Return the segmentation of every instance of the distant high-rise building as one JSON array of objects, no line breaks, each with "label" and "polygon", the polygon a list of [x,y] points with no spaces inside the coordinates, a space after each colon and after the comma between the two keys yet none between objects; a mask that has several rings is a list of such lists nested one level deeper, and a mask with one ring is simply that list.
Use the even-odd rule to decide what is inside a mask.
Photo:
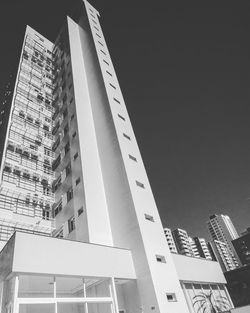
[{"label": "distant high-rise building", "polygon": [[250,228],[247,228],[247,230],[243,232],[241,236],[238,238],[232,241],[232,243],[237,254],[240,260],[242,265],[249,265],[250,263]]},{"label": "distant high-rise building", "polygon": [[233,257],[230,250],[228,249],[228,245],[225,243],[221,241],[217,240],[214,240],[210,242],[209,241],[208,245],[210,249],[212,257],[214,257],[220,264],[223,271],[224,272],[232,270],[236,268],[237,268],[238,264]]},{"label": "distant high-rise building", "polygon": [[186,231],[182,229],[178,228],[174,230],[173,229],[172,234],[178,253],[188,256],[194,256],[194,255],[189,237]]},{"label": "distant high-rise building", "polygon": [[164,228],[164,231],[168,245],[171,252],[176,253],[177,253],[177,249],[172,235],[171,229],[167,228]]},{"label": "distant high-rise building", "polygon": [[215,240],[223,242],[227,245],[228,249],[229,250],[236,265],[237,266],[241,265],[240,264],[240,260],[239,259],[232,243],[232,240],[237,239],[239,236],[229,216],[220,214],[220,215],[215,214],[211,216],[210,217],[208,222],[207,222],[210,235],[213,241],[214,240]]},{"label": "distant high-rise building", "polygon": [[209,249],[208,245],[205,239],[203,238],[198,237],[194,237],[193,240],[194,244],[193,247],[194,255],[197,257],[205,258],[211,260],[212,260],[212,256]]}]

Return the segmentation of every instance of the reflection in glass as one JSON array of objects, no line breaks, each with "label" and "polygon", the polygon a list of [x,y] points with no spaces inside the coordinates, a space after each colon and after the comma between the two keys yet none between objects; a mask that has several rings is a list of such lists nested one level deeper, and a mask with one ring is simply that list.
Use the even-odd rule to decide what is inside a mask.
[{"label": "reflection in glass", "polygon": [[55,305],[53,304],[20,304],[19,307],[19,313],[54,313],[55,311]]},{"label": "reflection in glass", "polygon": [[54,289],[53,277],[42,276],[22,275],[20,276],[19,277],[19,284],[18,297],[23,298],[38,298],[49,297],[53,297],[53,287]]}]

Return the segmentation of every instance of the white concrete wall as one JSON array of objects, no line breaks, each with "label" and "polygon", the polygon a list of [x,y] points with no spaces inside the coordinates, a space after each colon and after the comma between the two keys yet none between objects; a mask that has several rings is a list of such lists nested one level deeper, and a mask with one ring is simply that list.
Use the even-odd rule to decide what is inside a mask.
[{"label": "white concrete wall", "polygon": [[173,254],[173,259],[177,270],[178,276],[181,281],[212,283],[226,284],[226,281],[220,266],[218,262],[212,261],[205,259],[191,257],[185,256],[178,254]]},{"label": "white concrete wall", "polygon": [[15,238],[15,244],[12,271],[26,273],[58,275],[104,277],[120,277],[130,279],[136,279],[131,252],[127,250],[73,241],[34,235],[23,233],[16,233]]},{"label": "white concrete wall", "polygon": [[78,133],[80,140],[80,150],[82,165],[82,170],[84,182],[86,205],[86,212],[89,241],[93,243],[113,245],[105,193],[103,183],[103,179],[100,164],[100,157],[98,152],[98,148],[95,127],[93,119],[93,111],[89,91],[89,86],[87,81],[86,66],[86,60],[83,56],[84,51],[82,49],[81,45],[83,40],[84,32],[80,32],[79,26],[68,17],[68,24],[70,48],[71,56],[72,72],[74,83],[74,88],[77,120],[78,126]]}]

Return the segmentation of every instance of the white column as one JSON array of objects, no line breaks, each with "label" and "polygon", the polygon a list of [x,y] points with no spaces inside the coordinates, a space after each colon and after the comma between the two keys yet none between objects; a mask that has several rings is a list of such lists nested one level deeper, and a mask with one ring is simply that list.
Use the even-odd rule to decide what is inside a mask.
[{"label": "white column", "polygon": [[19,277],[17,276],[15,277],[14,288],[13,303],[13,313],[19,313],[19,305],[17,301],[18,294],[19,282]]},{"label": "white column", "polygon": [[113,276],[110,280],[111,284],[111,290],[112,302],[114,309],[115,312],[113,313],[119,313],[119,309],[118,305],[117,296],[115,284],[114,278]]}]

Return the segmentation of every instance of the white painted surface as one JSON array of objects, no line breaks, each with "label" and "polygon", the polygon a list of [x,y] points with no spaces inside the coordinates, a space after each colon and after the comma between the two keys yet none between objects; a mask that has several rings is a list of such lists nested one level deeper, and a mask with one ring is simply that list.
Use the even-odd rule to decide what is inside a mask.
[{"label": "white painted surface", "polygon": [[47,274],[58,275],[107,277],[118,277],[132,279],[136,279],[131,253],[127,250],[73,241],[53,238],[23,233],[16,233],[12,271],[14,272]]},{"label": "white painted surface", "polygon": [[194,282],[199,282],[216,283],[225,284],[226,281],[220,266],[218,262],[208,260],[199,258],[190,257],[178,254],[173,254],[172,256],[177,270],[178,276],[181,281]]},{"label": "white painted surface", "polygon": [[[98,150],[95,127],[93,119],[92,104],[93,99],[90,98],[85,66],[86,61],[83,56],[84,51],[83,51],[81,46],[83,38],[80,38],[79,27],[73,20],[68,17],[68,24],[72,69],[72,73],[74,80],[74,88],[77,120],[78,122],[78,130],[80,141],[80,149],[86,201],[87,223],[90,242],[100,244],[113,245],[108,215],[108,210],[106,200],[106,196],[104,191],[103,180],[100,164],[100,160]],[[80,35],[85,35],[82,31]]]}]

